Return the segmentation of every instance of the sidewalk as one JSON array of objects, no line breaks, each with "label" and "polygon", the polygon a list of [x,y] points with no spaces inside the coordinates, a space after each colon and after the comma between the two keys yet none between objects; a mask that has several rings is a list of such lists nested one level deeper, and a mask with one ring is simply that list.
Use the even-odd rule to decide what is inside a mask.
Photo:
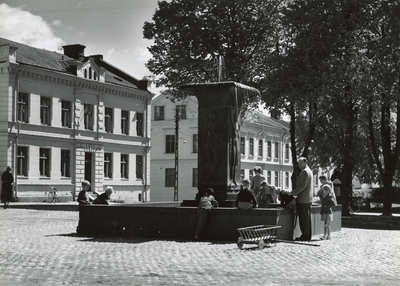
[{"label": "sidewalk", "polygon": [[[397,285],[400,277],[400,230],[385,230],[384,217],[357,215],[358,221],[381,220],[372,230],[356,224],[359,228],[350,225],[354,218],[344,218],[344,226],[340,232],[333,233],[331,241],[320,241],[317,236],[312,243],[320,247],[282,243],[260,250],[254,245],[245,245],[243,250],[239,250],[235,243],[224,243],[139,239],[132,239],[121,237],[100,237],[80,236],[75,233],[79,214],[75,211],[51,211],[16,208],[17,204],[12,204],[10,209],[0,209],[0,254],[0,285],[193,285],[380,285]],[[399,222],[399,216],[391,219],[394,225]]]}]

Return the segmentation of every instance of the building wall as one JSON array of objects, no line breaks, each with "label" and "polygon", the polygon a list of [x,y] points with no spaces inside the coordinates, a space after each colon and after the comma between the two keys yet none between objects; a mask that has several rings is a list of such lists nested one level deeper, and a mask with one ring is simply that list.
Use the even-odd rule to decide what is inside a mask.
[{"label": "building wall", "polygon": [[[4,171],[6,166],[11,166],[17,182],[17,189],[20,196],[27,191],[49,191],[49,185],[56,186],[58,190],[77,194],[81,189],[81,182],[85,177],[85,153],[92,153],[92,174],[91,178],[92,190],[102,191],[109,185],[113,186],[118,195],[124,199],[124,194],[129,194],[129,200],[134,201],[146,199],[150,190],[149,154],[150,146],[150,112],[150,100],[151,96],[149,92],[105,83],[93,80],[79,78],[75,76],[29,66],[8,62],[8,69],[1,69],[0,78],[0,97],[1,101],[0,114],[0,169]],[[16,120],[16,103],[19,93],[27,93],[29,110],[28,123],[19,123],[19,129]],[[47,97],[51,99],[50,126],[42,125],[40,118],[40,97]],[[16,154],[17,143],[19,147],[26,147],[28,152],[27,175],[18,175],[18,162]],[[84,121],[84,103],[91,103],[94,108],[94,127],[92,131],[85,130]],[[46,176],[40,175],[40,148],[48,149],[50,156],[49,160],[50,174]],[[62,100],[70,101],[72,105],[71,116],[71,128],[62,127]],[[70,150],[70,176],[65,177],[61,176],[61,150]],[[105,107],[113,109],[113,133],[106,133],[104,124]],[[104,178],[104,153],[112,153],[112,178]],[[129,135],[121,134],[121,110],[129,111]],[[128,166],[129,174],[128,179],[121,178],[121,154],[129,155]],[[144,136],[138,136],[136,128],[137,113],[144,113]],[[143,156],[143,178],[136,178],[136,161],[137,155]]]},{"label": "building wall", "polygon": [[[189,97],[184,101],[172,102],[166,95],[161,95],[152,102],[152,151],[151,164],[152,182],[151,201],[174,201],[174,186],[166,186],[166,168],[175,169],[175,157],[174,153],[166,153],[166,135],[175,135],[175,122],[174,118],[176,105],[187,105],[187,119],[183,119],[179,121],[179,155],[178,166],[179,170],[178,175],[178,200],[193,200],[197,192],[197,187],[193,183],[193,169],[197,169],[197,153],[193,153],[193,135],[198,133],[198,105],[196,97]],[[241,158],[241,166],[242,178],[251,178],[254,166],[261,166],[266,177],[270,171],[271,176],[270,183],[284,189],[291,189],[291,182],[290,178],[293,168],[289,147],[289,159],[285,160],[286,153],[285,144],[289,144],[289,133],[288,129],[284,129],[282,123],[276,124],[272,121],[267,124],[261,124],[248,121],[242,125],[240,134],[245,140],[245,151]],[[164,106],[164,120],[155,120],[155,106]],[[258,149],[258,140],[262,140],[263,146],[263,154],[260,156]],[[254,147],[254,153],[250,156],[250,139],[257,143]],[[271,156],[268,156],[268,140],[272,143]],[[278,144],[278,152],[276,159],[274,144]],[[275,174],[278,174],[278,179],[275,181]],[[285,179],[287,174],[287,184]]]}]

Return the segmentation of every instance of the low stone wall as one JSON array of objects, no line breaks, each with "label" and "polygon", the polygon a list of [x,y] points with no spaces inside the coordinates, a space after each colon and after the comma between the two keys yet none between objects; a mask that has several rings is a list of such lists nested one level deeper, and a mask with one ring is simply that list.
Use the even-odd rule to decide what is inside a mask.
[{"label": "low stone wall", "polygon": [[[170,206],[123,205],[79,205],[80,227],[81,233],[93,235],[112,235],[160,239],[193,239],[197,223],[197,208],[193,207]],[[278,238],[292,240],[293,234],[294,210],[278,207],[278,208],[243,210],[235,208],[225,208],[221,207],[212,210],[210,217],[205,239],[211,240],[228,241],[236,241],[239,235],[237,228],[259,225],[277,225],[281,226],[278,232]],[[319,216],[319,209],[313,208],[313,235],[323,233],[323,227],[322,222],[318,221]],[[338,225],[332,226],[332,231],[338,231],[341,227],[341,219],[335,218]],[[340,212],[335,211],[335,217],[340,216]],[[320,227],[322,224],[322,233]]]}]

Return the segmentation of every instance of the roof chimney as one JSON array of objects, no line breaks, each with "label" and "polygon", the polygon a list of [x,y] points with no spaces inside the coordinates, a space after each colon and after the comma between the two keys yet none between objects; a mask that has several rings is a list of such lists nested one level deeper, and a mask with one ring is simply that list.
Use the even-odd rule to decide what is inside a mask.
[{"label": "roof chimney", "polygon": [[73,58],[77,60],[83,61],[84,59],[84,50],[86,47],[86,46],[78,44],[73,44],[75,45],[67,45],[63,46],[64,51],[64,55]]}]

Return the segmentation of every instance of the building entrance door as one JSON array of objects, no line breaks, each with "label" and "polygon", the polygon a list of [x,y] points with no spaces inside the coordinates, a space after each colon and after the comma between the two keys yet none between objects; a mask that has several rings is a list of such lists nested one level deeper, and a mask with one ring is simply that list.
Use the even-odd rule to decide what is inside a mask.
[{"label": "building entrance door", "polygon": [[85,180],[89,181],[91,184],[93,189],[94,186],[93,185],[94,182],[92,182],[92,165],[93,153],[89,152],[85,152],[85,175],[84,173]]}]

